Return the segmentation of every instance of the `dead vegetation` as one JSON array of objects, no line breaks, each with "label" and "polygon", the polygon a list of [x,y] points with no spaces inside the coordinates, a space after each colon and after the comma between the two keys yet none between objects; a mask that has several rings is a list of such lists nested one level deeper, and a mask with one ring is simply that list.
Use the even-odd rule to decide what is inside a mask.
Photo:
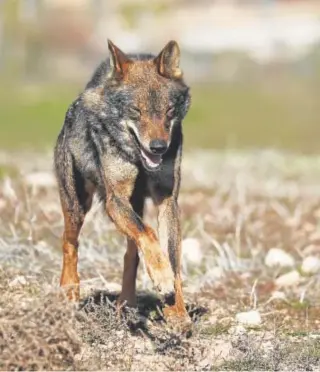
[{"label": "dead vegetation", "polygon": [[[96,205],[88,217],[82,235],[80,248],[80,271],[82,283],[82,302],[76,307],[59,298],[58,284],[61,264],[60,245],[62,218],[55,185],[50,172],[51,162],[45,157],[1,156],[0,191],[0,370],[254,370],[320,370],[320,309],[319,272],[305,274],[302,269],[303,260],[309,256],[320,257],[320,158],[278,154],[272,152],[243,154],[223,153],[196,153],[185,157],[182,191],[180,198],[183,222],[183,237],[199,240],[199,250],[183,253],[183,272],[188,308],[194,320],[194,329],[191,338],[176,334],[166,327],[161,314],[161,303],[155,295],[143,266],[139,269],[138,288],[138,309],[127,310],[121,319],[116,316],[113,303],[119,291],[124,250],[124,240]],[[268,267],[265,262],[266,253],[276,246],[293,257],[294,265],[289,267]],[[242,324],[236,321],[236,314],[253,310],[260,315],[262,320],[254,324]],[[155,226],[155,213],[147,204],[147,220]],[[277,279],[295,270],[294,282]]]}]

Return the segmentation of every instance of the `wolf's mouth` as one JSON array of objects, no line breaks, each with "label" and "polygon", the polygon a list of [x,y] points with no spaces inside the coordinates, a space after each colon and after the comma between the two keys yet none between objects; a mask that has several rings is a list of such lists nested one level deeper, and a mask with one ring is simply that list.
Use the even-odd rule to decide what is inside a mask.
[{"label": "wolf's mouth", "polygon": [[143,162],[146,167],[151,170],[155,170],[160,166],[162,162],[162,158],[161,155],[157,155],[151,154],[143,149],[141,145],[140,147],[140,151]]},{"label": "wolf's mouth", "polygon": [[154,171],[158,169],[160,166],[162,162],[162,157],[163,156],[159,155],[152,154],[143,148],[143,146],[140,142],[135,131],[131,128],[130,127],[130,131],[136,143],[136,144],[140,151],[141,158],[143,165],[146,169],[150,171]]}]

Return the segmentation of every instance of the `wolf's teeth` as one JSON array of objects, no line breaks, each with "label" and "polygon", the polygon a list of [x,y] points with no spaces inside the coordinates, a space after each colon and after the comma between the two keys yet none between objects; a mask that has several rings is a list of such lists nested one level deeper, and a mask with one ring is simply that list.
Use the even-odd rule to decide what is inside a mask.
[{"label": "wolf's teeth", "polygon": [[159,166],[161,164],[162,160],[161,156],[159,155],[150,155],[145,152],[146,151],[141,150],[142,157],[144,158],[147,164],[150,168],[155,168]]}]

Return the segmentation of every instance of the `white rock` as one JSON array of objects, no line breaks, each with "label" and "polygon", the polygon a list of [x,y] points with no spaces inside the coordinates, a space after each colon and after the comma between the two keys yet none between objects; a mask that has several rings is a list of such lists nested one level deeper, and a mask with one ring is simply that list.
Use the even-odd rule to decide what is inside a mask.
[{"label": "white rock", "polygon": [[255,310],[250,310],[252,311],[237,313],[236,316],[236,321],[241,324],[245,325],[256,326],[260,325],[262,321],[261,320],[261,316],[259,312]]},{"label": "white rock", "polygon": [[187,238],[182,241],[182,258],[186,260],[187,262],[199,265],[202,262],[203,258],[203,253],[200,246],[200,242],[197,239],[193,238]]},{"label": "white rock", "polygon": [[8,283],[9,287],[17,287],[22,286],[27,284],[27,281],[25,277],[23,276],[18,276],[16,277]]},{"label": "white rock", "polygon": [[283,250],[278,248],[273,248],[268,251],[268,252],[265,258],[265,262],[266,266],[271,267],[279,266],[280,267],[293,267],[295,264],[294,257]]},{"label": "white rock", "polygon": [[52,187],[56,186],[56,181],[54,176],[53,173],[47,172],[42,172],[38,171],[40,172],[33,172],[25,175],[24,178],[26,184],[34,188],[43,188]]},{"label": "white rock", "polygon": [[301,268],[304,273],[309,274],[313,274],[317,273],[320,269],[320,260],[318,257],[314,256],[307,256],[303,261]]},{"label": "white rock", "polygon": [[300,281],[301,277],[298,271],[294,270],[282,275],[276,279],[275,284],[279,287],[283,287],[292,286],[298,284]]}]

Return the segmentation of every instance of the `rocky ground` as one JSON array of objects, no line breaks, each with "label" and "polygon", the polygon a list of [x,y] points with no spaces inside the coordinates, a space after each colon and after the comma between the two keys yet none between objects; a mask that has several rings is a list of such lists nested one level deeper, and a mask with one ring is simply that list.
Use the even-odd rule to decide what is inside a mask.
[{"label": "rocky ground", "polygon": [[[320,157],[312,156],[307,157],[270,152],[235,153],[229,152],[188,153],[184,159],[182,191],[180,197],[183,232],[183,279],[188,309],[194,321],[193,334],[189,337],[172,332],[166,325],[161,315],[161,306],[143,266],[139,267],[139,309],[129,311],[119,320],[115,315],[113,302],[119,293],[125,242],[101,211],[101,207],[95,203],[83,229],[80,247],[80,267],[82,300],[79,306],[75,307],[58,298],[58,284],[61,264],[60,241],[62,230],[62,219],[55,182],[51,172],[52,161],[49,154],[0,154],[0,370],[151,370],[299,370],[320,371],[320,229]],[[148,202],[146,219],[155,227],[155,212]]]}]

